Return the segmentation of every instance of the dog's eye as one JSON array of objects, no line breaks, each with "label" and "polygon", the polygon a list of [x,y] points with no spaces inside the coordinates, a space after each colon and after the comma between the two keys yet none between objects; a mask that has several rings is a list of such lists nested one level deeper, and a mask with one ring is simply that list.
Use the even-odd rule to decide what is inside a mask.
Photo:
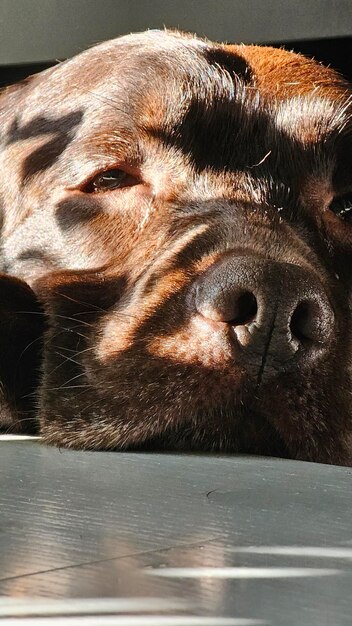
[{"label": "dog's eye", "polygon": [[352,193],[339,197],[334,198],[328,208],[338,217],[344,221],[352,223]]},{"label": "dog's eye", "polygon": [[132,186],[138,183],[136,178],[127,172],[121,169],[111,169],[100,173],[88,182],[82,189],[85,193],[98,193]]}]

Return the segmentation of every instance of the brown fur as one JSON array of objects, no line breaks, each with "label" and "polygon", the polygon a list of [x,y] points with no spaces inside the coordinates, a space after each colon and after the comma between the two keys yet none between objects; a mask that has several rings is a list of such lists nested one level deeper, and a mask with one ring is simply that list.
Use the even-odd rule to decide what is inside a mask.
[{"label": "brown fur", "polygon": [[[352,225],[329,210],[332,199],[351,192],[351,113],[349,85],[333,71],[297,54],[271,48],[214,44],[178,33],[150,32],[106,42],[5,92],[0,100],[2,225],[1,230],[2,287],[11,298],[10,275],[28,284],[24,309],[15,298],[11,309],[28,319],[28,338],[21,338],[21,353],[36,335],[41,352],[30,352],[33,366],[41,377],[28,380],[22,370],[20,386],[8,384],[8,371],[3,366],[3,427],[24,428],[26,415],[36,419],[45,442],[72,447],[101,449],[154,448],[221,450],[268,454],[347,465],[352,463],[351,391],[352,361],[351,277]],[[225,318],[225,311],[235,306],[240,283],[258,299],[257,319],[240,322]],[[99,173],[117,168],[126,170],[130,182],[123,188],[93,194],[92,180]],[[6,327],[0,338],[10,354],[13,337]],[[30,322],[44,307],[46,324],[35,327]],[[297,316],[294,337],[282,338]],[[301,305],[308,306],[308,318],[301,322]],[[17,368],[18,350],[9,366],[11,372]]]}]

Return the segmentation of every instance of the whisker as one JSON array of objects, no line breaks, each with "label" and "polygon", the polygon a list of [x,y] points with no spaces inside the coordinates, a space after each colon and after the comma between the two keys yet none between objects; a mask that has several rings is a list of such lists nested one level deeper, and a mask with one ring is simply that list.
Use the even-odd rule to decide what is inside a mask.
[{"label": "whisker", "polygon": [[[57,389],[68,388],[65,386],[72,381],[77,379],[77,378],[81,377],[85,375],[85,371],[74,376],[66,381],[60,386],[55,389]],[[70,388],[72,388],[71,386]]]},{"label": "whisker", "polygon": [[42,341],[43,338],[41,334],[39,337],[37,337],[32,341],[24,348],[19,356],[18,361],[20,361],[27,350],[37,342],[40,341]]},{"label": "whisker", "polygon": [[79,388],[92,389],[92,386],[90,385],[75,385],[67,386],[61,385],[63,386],[48,388],[48,391],[55,391],[65,389],[69,390]]},{"label": "whisker", "polygon": [[[102,95],[95,92],[91,91],[88,90],[87,92],[98,100],[107,103],[117,111],[126,117],[131,123],[132,119],[131,117],[127,112],[127,111],[121,108],[116,101],[111,98]],[[80,86],[76,88],[81,90]]]},{"label": "whisker", "polygon": [[94,406],[95,406],[102,400],[99,398],[95,400],[95,401],[84,407],[84,412],[86,412],[86,411]]},{"label": "whisker", "polygon": [[[19,314],[24,314],[37,315],[46,316],[44,317],[49,318],[53,317],[56,318],[65,319],[69,321],[73,321],[77,323],[79,321],[79,323],[85,325],[89,327],[93,327],[93,325],[92,324],[85,321],[84,320],[77,320],[77,317],[72,317],[60,314],[51,313],[48,315],[44,313],[36,311],[18,311]],[[81,313],[79,313],[75,315],[79,315]]]},{"label": "whisker", "polygon": [[22,395],[21,398],[21,399],[32,398],[37,396],[38,392],[37,387],[35,390],[27,394]]},{"label": "whisker", "polygon": [[[62,357],[63,361],[57,365],[54,369],[50,371],[48,375],[50,376],[52,374],[58,369],[64,365],[69,361],[74,363],[79,366],[83,365],[72,356],[65,355],[60,353],[58,350],[63,349],[59,347],[57,348],[59,349],[55,351],[55,354],[61,357]],[[77,357],[82,354],[93,350],[93,347],[88,347],[90,348],[87,348],[77,352],[73,350],[71,351],[73,352],[75,357]]]},{"label": "whisker", "polygon": [[[66,294],[59,293],[60,297],[64,298],[75,303],[82,305],[82,304],[88,307],[92,307],[97,310],[102,312],[105,313],[108,311],[99,306],[92,303],[88,303],[84,301],[75,299],[71,297]],[[76,314],[76,315],[80,314],[93,313],[96,311],[92,311],[88,310],[88,311],[81,313],[81,312]]]}]

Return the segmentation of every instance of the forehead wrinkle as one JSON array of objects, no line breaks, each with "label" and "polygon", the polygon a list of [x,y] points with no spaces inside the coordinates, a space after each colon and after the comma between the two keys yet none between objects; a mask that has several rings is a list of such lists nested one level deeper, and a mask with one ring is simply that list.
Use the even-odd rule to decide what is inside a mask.
[{"label": "forehead wrinkle", "polygon": [[140,160],[140,151],[139,140],[136,134],[117,127],[96,132],[92,135],[86,136],[79,140],[82,151],[90,158],[99,159],[106,159],[106,157],[114,157],[130,161],[135,162]]},{"label": "forehead wrinkle", "polygon": [[127,163],[132,166],[138,166],[141,161],[141,157],[140,142],[137,138],[135,133],[130,131],[130,129],[122,128],[117,124],[110,126],[112,127],[96,128],[90,133],[88,124],[67,149],[58,163],[58,169],[60,169],[63,179],[70,181],[70,186],[73,186],[81,182],[87,176],[92,175],[94,169],[102,169],[118,165],[120,163]]}]

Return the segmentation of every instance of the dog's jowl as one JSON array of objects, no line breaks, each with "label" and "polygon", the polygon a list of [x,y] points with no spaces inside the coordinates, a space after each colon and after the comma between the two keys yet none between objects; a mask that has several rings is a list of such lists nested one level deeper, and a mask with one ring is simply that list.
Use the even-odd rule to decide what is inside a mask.
[{"label": "dog's jowl", "polygon": [[332,70],[291,52],[263,47],[214,44],[184,34],[154,31],[109,41],[5,91],[0,98],[1,158],[0,178],[2,291],[7,305],[0,308],[0,342],[8,355],[17,336],[16,356],[1,364],[3,427],[22,430],[34,420],[46,442],[78,448],[114,449],[157,448],[225,451],[268,454],[339,464],[352,464],[352,329],[351,306],[352,260],[352,151],[351,97],[348,84]]}]

